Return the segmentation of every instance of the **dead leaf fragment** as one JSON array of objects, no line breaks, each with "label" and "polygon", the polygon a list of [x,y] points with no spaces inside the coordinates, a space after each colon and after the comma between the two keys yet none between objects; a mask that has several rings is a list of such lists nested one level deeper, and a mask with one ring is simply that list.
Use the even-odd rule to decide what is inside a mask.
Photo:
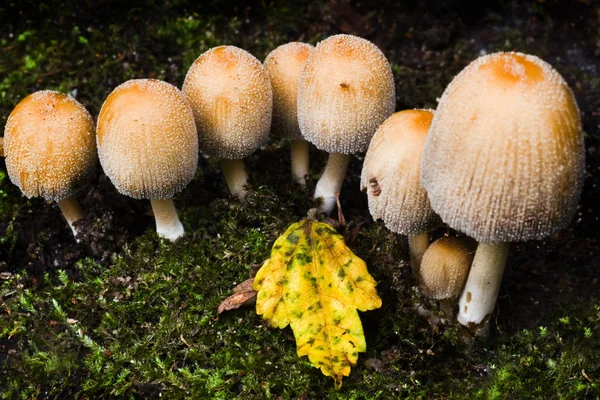
[{"label": "dead leaf fragment", "polygon": [[257,293],[253,288],[253,283],[254,279],[252,278],[241,283],[233,288],[234,294],[226,298],[219,306],[217,312],[218,315],[225,311],[236,309],[244,305],[252,304],[255,301]]}]

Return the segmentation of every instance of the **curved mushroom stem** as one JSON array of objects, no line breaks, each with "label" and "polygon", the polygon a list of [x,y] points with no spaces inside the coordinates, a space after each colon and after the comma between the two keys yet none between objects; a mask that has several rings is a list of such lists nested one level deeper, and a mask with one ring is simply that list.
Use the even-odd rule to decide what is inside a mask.
[{"label": "curved mushroom stem", "polygon": [[429,236],[427,232],[421,234],[415,235],[408,235],[408,241],[410,257],[411,264],[413,273],[415,277],[418,277],[422,259],[425,252],[429,246]]},{"label": "curved mushroom stem", "polygon": [[306,186],[306,177],[309,173],[309,146],[306,140],[301,139],[299,140],[290,140],[291,158],[291,163],[292,177],[295,182],[304,187]]},{"label": "curved mushroom stem", "polygon": [[172,199],[150,199],[151,204],[156,223],[156,230],[159,236],[163,237],[171,241],[175,241],[176,240],[184,235],[184,228],[180,221]]},{"label": "curved mushroom stem", "polygon": [[457,318],[461,324],[468,327],[471,331],[475,333],[485,326],[488,316],[493,312],[498,294],[510,246],[509,242],[502,242],[493,244],[485,243],[480,243],[477,248],[466,284],[459,301],[459,308]]},{"label": "curved mushroom stem", "polygon": [[336,199],[335,194],[340,192],[342,185],[350,159],[350,155],[338,153],[330,153],[326,166],[323,173],[316,186],[313,198],[323,198],[320,209],[324,214],[329,215],[336,204]]},{"label": "curved mushroom stem", "polygon": [[246,171],[244,161],[240,159],[238,160],[220,159],[220,164],[224,174],[226,182],[231,194],[238,197],[243,203],[247,193],[246,187],[248,179],[248,175]]},{"label": "curved mushroom stem", "polygon": [[[59,201],[57,203],[63,215],[70,227],[75,237],[77,235],[77,231],[73,224],[74,222],[83,218],[84,214],[82,209],[77,200],[73,196]],[[76,239],[78,242],[80,241]]]}]

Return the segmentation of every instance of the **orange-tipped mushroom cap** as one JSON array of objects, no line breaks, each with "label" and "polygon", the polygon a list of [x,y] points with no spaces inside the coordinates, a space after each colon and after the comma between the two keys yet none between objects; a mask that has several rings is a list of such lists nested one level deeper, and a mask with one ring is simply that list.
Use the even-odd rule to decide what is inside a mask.
[{"label": "orange-tipped mushroom cap", "polygon": [[439,300],[454,298],[458,297],[466,281],[470,269],[474,254],[475,246],[468,242],[454,237],[442,237],[431,244],[424,253],[419,271],[419,278],[420,284],[426,295],[431,298]]},{"label": "orange-tipped mushroom cap", "polygon": [[193,177],[197,167],[198,155],[198,138],[191,108],[185,97],[176,87],[160,80],[148,79],[137,79],[128,81],[118,86],[106,99],[99,114],[97,130],[97,140],[99,156],[102,167],[119,192],[137,199],[168,199],[185,187]]},{"label": "orange-tipped mushroom cap", "polygon": [[5,128],[4,141],[7,172],[12,182],[28,197],[40,196],[47,200],[59,201],[72,197],[87,179],[97,160],[93,120],[83,105],[65,94],[54,91],[44,90],[29,95],[19,102],[9,116]]},{"label": "orange-tipped mushroom cap", "polygon": [[299,125],[305,139],[313,143],[318,148],[327,152],[349,154],[366,150],[373,135],[380,124],[393,112],[395,105],[395,87],[392,72],[387,60],[381,51],[372,43],[356,36],[342,34],[329,37],[319,43],[309,57],[300,80],[298,99],[298,113]]},{"label": "orange-tipped mushroom cap", "polygon": [[393,114],[378,128],[370,144],[364,160],[361,179],[361,190],[367,189],[369,209],[374,219],[382,219],[388,228],[394,232],[409,235],[416,235],[429,231],[441,223],[440,219],[432,210],[426,193],[420,183],[420,168],[422,151],[433,116],[433,110],[406,110]]},{"label": "orange-tipped mushroom cap", "polygon": [[574,213],[582,187],[584,168],[584,150],[579,111],[573,95],[565,81],[549,64],[534,56],[517,53],[496,53],[477,59],[456,76],[444,92],[437,108],[423,153],[421,182],[427,191],[432,207],[448,225],[484,243],[517,241],[543,238],[566,226]]},{"label": "orange-tipped mushroom cap", "polygon": [[191,103],[198,130],[200,148],[208,154],[227,159],[241,159],[247,157],[266,142],[271,125],[272,109],[272,90],[268,75],[261,62],[245,50],[232,46],[220,46],[207,51],[197,58],[188,71],[182,89]]},{"label": "orange-tipped mushroom cap", "polygon": [[303,139],[298,123],[297,110],[298,87],[301,74],[310,54],[315,49],[312,45],[299,42],[292,42],[280,46],[269,53],[264,62],[271,81],[273,92],[273,110],[272,129],[275,134],[290,139]]}]

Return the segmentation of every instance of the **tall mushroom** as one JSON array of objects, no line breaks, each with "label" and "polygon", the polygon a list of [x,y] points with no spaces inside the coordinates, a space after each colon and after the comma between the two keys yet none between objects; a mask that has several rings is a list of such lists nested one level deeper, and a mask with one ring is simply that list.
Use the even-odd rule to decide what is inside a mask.
[{"label": "tall mushroom", "polygon": [[303,137],[298,124],[297,109],[298,87],[300,77],[307,60],[314,47],[308,44],[299,42],[292,42],[280,46],[269,53],[264,61],[264,65],[269,75],[273,91],[273,108],[272,131],[277,135],[290,139],[292,177],[294,181],[304,187],[306,183],[306,177],[309,173],[309,144]]},{"label": "tall mushroom", "polygon": [[314,197],[324,199],[320,209],[328,215],[336,204],[335,195],[340,191],[350,158],[350,154],[366,150],[373,135],[380,124],[395,110],[395,88],[391,68],[383,53],[372,43],[356,36],[341,34],[322,40],[310,55],[300,79],[298,97],[298,116],[300,129],[304,137],[318,148],[329,153],[329,158],[324,171],[316,186]]},{"label": "tall mushroom", "polygon": [[578,108],[573,95],[565,81],[550,65],[534,56],[517,53],[496,53],[475,60],[454,78],[441,97],[423,152],[421,182],[427,191],[432,207],[448,225],[480,241],[467,282],[459,302],[458,321],[476,331],[484,325],[494,308],[509,248],[509,242],[541,239],[565,227],[574,214],[582,187],[584,168],[584,145]]},{"label": "tall mushroom", "polygon": [[220,46],[208,50],[196,59],[186,75],[182,90],[191,103],[198,131],[200,149],[209,155],[219,157],[229,190],[243,201],[245,197],[248,177],[243,160],[267,141],[272,119],[272,90],[268,75],[260,61],[246,51],[234,46]]},{"label": "tall mushroom", "polygon": [[150,199],[156,222],[157,233],[169,240],[173,241],[185,234],[171,197],[186,186],[193,177],[197,167],[198,157],[198,138],[191,108],[187,100],[177,88],[165,82],[152,79],[136,79],[127,81],[115,88],[105,101],[99,114],[97,128],[97,140],[100,162],[106,174],[120,193],[138,199]]},{"label": "tall mushroom", "polygon": [[440,309],[447,315],[453,315],[453,310],[465,284],[473,258],[476,243],[468,238],[442,237],[431,244],[423,255],[421,266],[417,278],[421,288],[427,297],[439,300]]},{"label": "tall mushroom", "polygon": [[65,94],[45,89],[29,95],[20,101],[9,116],[5,127],[4,140],[4,151],[9,178],[28,198],[38,196],[51,201],[56,201],[72,231],[75,236],[77,231],[73,223],[85,216],[74,195],[87,181],[97,161],[93,119],[83,105]]},{"label": "tall mushroom", "polygon": [[440,225],[441,221],[431,208],[427,194],[420,183],[421,154],[433,116],[433,110],[406,110],[395,113],[381,124],[372,139],[365,157],[361,178],[361,190],[367,190],[369,210],[374,219],[383,219],[387,228],[396,233],[407,235],[413,272],[417,275],[423,254],[429,245],[429,237],[428,232]]}]

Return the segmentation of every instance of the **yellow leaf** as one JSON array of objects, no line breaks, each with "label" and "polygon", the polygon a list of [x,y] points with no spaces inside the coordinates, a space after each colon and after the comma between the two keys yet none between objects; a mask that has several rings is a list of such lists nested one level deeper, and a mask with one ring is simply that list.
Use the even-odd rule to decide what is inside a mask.
[{"label": "yellow leaf", "polygon": [[343,376],[349,376],[351,366],[356,364],[359,352],[367,351],[361,322],[357,312],[375,309],[381,307],[381,301],[375,289],[376,283],[367,270],[365,262],[356,256],[345,244],[342,237],[330,225],[310,220],[304,220],[290,226],[274,243],[271,254],[256,275],[253,287],[258,292],[256,310],[273,327],[283,328],[290,324],[295,336],[298,356],[307,355],[311,363],[325,374],[334,378],[336,388],[340,389]]}]

